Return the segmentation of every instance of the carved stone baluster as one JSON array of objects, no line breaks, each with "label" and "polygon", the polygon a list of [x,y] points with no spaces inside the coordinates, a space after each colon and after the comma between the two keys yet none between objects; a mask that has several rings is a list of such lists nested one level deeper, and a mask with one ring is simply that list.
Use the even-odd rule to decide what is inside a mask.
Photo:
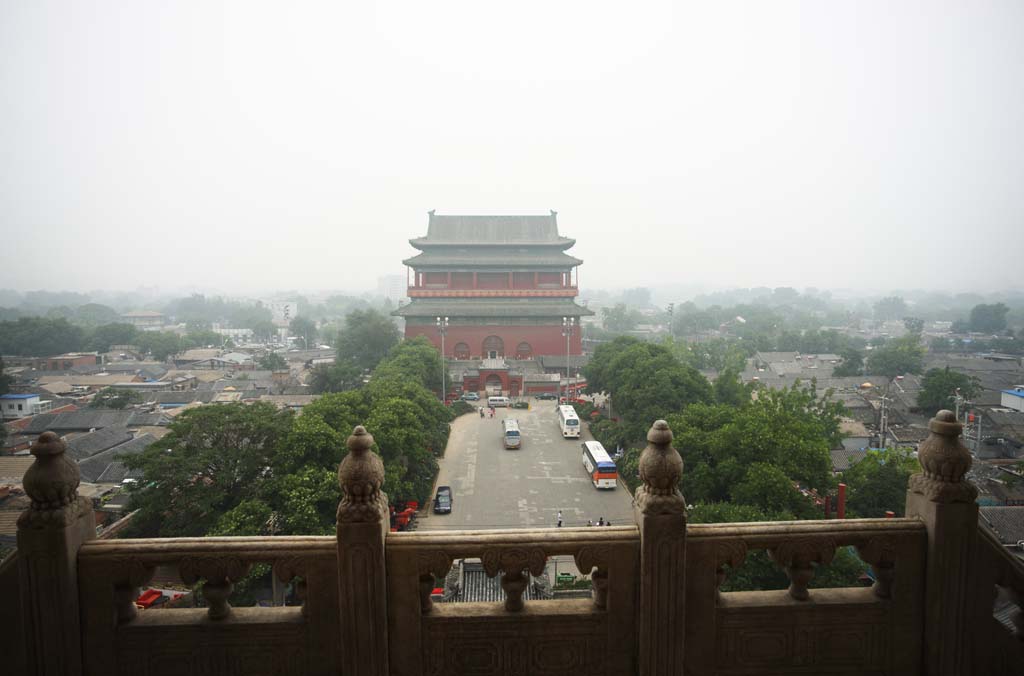
[{"label": "carved stone baluster", "polygon": [[581,574],[589,574],[591,578],[592,596],[595,607],[603,610],[607,608],[608,572],[609,551],[607,547],[588,545],[581,548],[574,557],[577,568]]},{"label": "carved stone baluster", "polygon": [[188,556],[179,561],[179,574],[185,583],[191,585],[196,584],[200,579],[205,580],[202,592],[208,604],[208,617],[212,620],[221,620],[230,616],[232,609],[228,601],[234,586],[234,582],[245,576],[251,570],[251,564],[236,556]]},{"label": "carved stone baluster", "polygon": [[140,588],[149,584],[153,577],[155,569],[152,565],[146,565],[136,558],[128,558],[115,561],[112,566],[116,572],[114,591],[117,614],[119,623],[127,623],[136,617],[137,612],[135,601],[140,592]]},{"label": "carved stone baluster", "polygon": [[804,601],[809,599],[808,585],[813,577],[815,565],[827,565],[832,561],[837,544],[831,537],[805,537],[786,541],[768,551],[770,558],[778,565],[784,569],[790,579],[789,595],[795,600]]},{"label": "carved stone baluster", "polygon": [[493,577],[502,571],[501,585],[506,595],[505,609],[511,612],[517,612],[523,609],[524,605],[522,598],[528,583],[524,570],[535,576],[543,574],[546,561],[546,556],[542,548],[497,547],[484,550],[481,560],[487,575]]},{"label": "carved stone baluster", "polygon": [[65,442],[53,432],[44,432],[31,447],[35,462],[25,473],[22,484],[31,501],[30,507],[18,517],[17,528],[18,562],[22,614],[21,625],[24,633],[28,674],[76,674],[82,671],[78,573],[78,551],[83,543],[95,537],[95,522],[90,500],[77,494],[80,474],[76,463],[67,458]]},{"label": "carved stone baluster", "polygon": [[287,584],[296,578],[295,592],[302,603],[302,616],[307,616],[306,598],[307,590],[306,575],[307,577],[307,561],[300,557],[291,557],[275,561],[271,569],[279,582]]},{"label": "carved stone baluster", "polygon": [[686,604],[685,562],[686,558],[686,503],[678,488],[683,469],[683,460],[671,443],[674,436],[665,420],[657,420],[647,435],[648,443],[639,460],[639,473],[642,484],[634,493],[634,515],[641,537],[639,620],[639,672],[641,676],[679,676],[683,675]]},{"label": "carved stone baluster", "polygon": [[895,577],[895,543],[889,537],[872,537],[865,544],[856,546],[861,559],[870,564],[875,577],[873,588],[874,594],[880,598],[891,598],[893,581]]},{"label": "carved stone baluster", "polygon": [[960,440],[963,427],[949,410],[942,410],[929,422],[930,435],[919,445],[918,458],[923,471],[910,477],[906,506],[906,516],[920,518],[926,526],[928,536],[925,588],[924,666],[921,672],[931,674],[953,674],[968,673],[969,635],[968,629],[974,574],[971,568],[977,543],[978,518],[977,489],[964,477],[972,463],[970,453]]},{"label": "carved stone baluster", "polygon": [[338,468],[338,479],[343,495],[337,511],[338,592],[339,596],[343,673],[353,676],[386,676],[389,672],[387,598],[387,584],[385,564],[385,541],[389,528],[387,497],[381,489],[384,479],[384,469],[382,459],[372,451],[373,437],[361,426],[357,426],[347,440],[348,452]]},{"label": "carved stone baluster", "polygon": [[453,557],[441,549],[422,552],[419,556],[419,563],[420,575],[419,579],[420,587],[421,613],[427,614],[431,612],[433,604],[431,597],[434,588],[435,578],[445,578],[453,565]]},{"label": "carved stone baluster", "polygon": [[742,565],[746,558],[748,549],[746,543],[740,540],[735,541],[724,542],[717,545],[715,549],[716,581],[716,587],[718,590],[727,578],[727,574],[725,570],[727,564],[731,570],[735,570]]}]

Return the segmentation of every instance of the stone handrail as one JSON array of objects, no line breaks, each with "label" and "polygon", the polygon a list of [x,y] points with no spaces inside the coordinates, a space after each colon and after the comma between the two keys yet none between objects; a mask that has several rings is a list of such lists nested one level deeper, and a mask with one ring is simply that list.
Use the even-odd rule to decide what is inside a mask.
[{"label": "stone handrail", "polygon": [[[331,673],[341,659],[335,643],[339,633],[336,558],[336,539],[332,537],[223,537],[117,540],[93,540],[83,543],[78,554],[79,586],[82,609],[82,660],[86,673],[113,673],[119,665],[137,663],[155,650],[180,651],[200,632],[206,644],[217,645],[217,650],[197,650],[191,659],[202,661],[244,660],[242,645],[230,646],[243,636],[252,641],[249,658],[263,653],[269,665],[280,663],[287,674],[291,663],[303,673]],[[269,564],[276,579],[284,583],[294,580],[303,607],[253,608],[232,608],[228,601],[234,584],[250,571],[253,564]],[[137,613],[134,603],[141,587],[150,584],[157,566],[175,567],[183,583],[191,586],[202,580],[207,609],[170,609]],[[154,636],[161,636],[159,645],[153,645]]]},{"label": "stone handrail", "polygon": [[821,520],[815,521],[743,523],[727,524],[694,524],[688,526],[687,535],[690,546],[701,550],[702,557],[693,559],[693,565],[708,564],[705,554],[712,554],[719,585],[725,579],[724,565],[734,569],[742,564],[749,550],[765,550],[791,579],[790,594],[795,600],[809,600],[807,585],[813,575],[813,566],[831,563],[836,547],[855,546],[861,558],[871,565],[876,579],[874,590],[882,598],[890,597],[897,554],[897,542],[904,538],[916,538],[917,546],[922,546],[926,533],[925,526],[919,519],[895,519]]},{"label": "stone handrail", "polygon": [[[502,654],[525,654],[532,649],[538,661],[554,655],[572,655],[575,668],[592,671],[589,660],[598,659],[612,673],[628,673],[635,668],[634,620],[636,609],[636,572],[639,556],[639,531],[634,525],[596,528],[565,528],[536,530],[452,531],[389,534],[385,544],[388,583],[389,633],[402,636],[402,642],[391,644],[390,663],[393,674],[415,674],[425,664],[424,673],[459,672],[450,655],[479,649],[479,633],[485,631],[495,651],[479,658],[482,664],[490,664]],[[506,594],[505,604],[487,603],[432,604],[430,597],[436,579],[445,577],[456,559],[479,559],[490,578],[501,573],[501,585]],[[580,572],[591,576],[592,600],[582,599],[524,603],[522,599],[528,580],[524,572],[540,576],[549,556],[572,555]],[[597,636],[617,636],[613,644],[603,640],[597,655],[591,645]],[[573,672],[565,663],[558,667]]]},{"label": "stone handrail", "polygon": [[990,530],[980,527],[973,569],[975,573],[971,595],[975,602],[971,611],[972,619],[971,625],[978,629],[971,656],[974,673],[1016,675],[1024,661],[1024,562],[1006,548]]},{"label": "stone handrail", "polygon": [[[920,640],[926,527],[920,520],[903,518],[693,525],[687,526],[685,656],[687,673],[793,673],[810,664],[844,664],[857,673],[883,673],[887,667],[902,675],[916,673]],[[753,550],[763,550],[791,578],[789,590],[720,593],[718,589],[729,569],[739,568]],[[808,589],[816,567],[830,563],[838,547],[854,546],[861,558],[871,565],[876,579],[874,587]]]}]

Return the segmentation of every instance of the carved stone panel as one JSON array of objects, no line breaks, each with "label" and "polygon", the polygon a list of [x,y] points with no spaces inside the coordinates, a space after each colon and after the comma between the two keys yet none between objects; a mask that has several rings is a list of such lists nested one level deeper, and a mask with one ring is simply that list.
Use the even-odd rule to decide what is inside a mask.
[{"label": "carved stone panel", "polygon": [[482,616],[453,617],[425,616],[423,649],[424,676],[598,676],[605,674],[606,627],[601,615],[587,615],[516,616],[510,621],[509,616]]},{"label": "carved stone panel", "polygon": [[874,674],[889,673],[890,651],[900,648],[891,644],[887,613],[884,607],[874,604],[855,605],[846,604],[826,607],[780,607],[773,610],[765,607],[720,609],[718,614],[717,661],[715,673],[725,676],[736,674],[819,674],[823,673]]},{"label": "carved stone panel", "polygon": [[[327,674],[333,671],[332,659],[325,655],[310,659],[302,623],[282,623],[264,624],[226,621],[211,625],[207,623],[182,625],[127,625],[125,630],[119,631],[117,643],[119,675],[126,676],[302,676],[309,674]],[[151,611],[169,613],[182,611]]]}]

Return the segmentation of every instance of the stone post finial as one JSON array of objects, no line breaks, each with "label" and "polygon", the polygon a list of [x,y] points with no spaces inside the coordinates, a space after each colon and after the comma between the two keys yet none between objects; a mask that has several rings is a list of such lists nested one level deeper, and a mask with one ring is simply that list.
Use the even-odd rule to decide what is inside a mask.
[{"label": "stone post finial", "polygon": [[374,522],[382,520],[387,514],[387,497],[381,490],[384,479],[384,469],[382,459],[370,450],[373,444],[373,438],[362,425],[356,426],[346,442],[349,452],[340,464],[338,471],[338,481],[344,495],[337,511],[338,522]]},{"label": "stone post finial", "polygon": [[658,419],[652,426],[647,435],[648,444],[642,453],[639,462],[639,474],[643,485],[638,488],[633,499],[644,514],[685,514],[685,501],[677,486],[682,476],[683,462],[679,452],[671,445],[673,435],[666,421]]},{"label": "stone post finial", "polygon": [[19,518],[19,525],[30,527],[63,527],[72,522],[82,507],[77,491],[80,481],[80,474],[77,464],[66,456],[66,444],[56,433],[48,431],[41,434],[29,451],[37,458],[26,472],[22,482],[25,491],[31,499],[31,506]]},{"label": "stone post finial", "polygon": [[918,458],[923,471],[910,477],[909,487],[912,492],[923,495],[932,501],[941,503],[972,502],[977,498],[977,490],[972,483],[964,478],[972,463],[971,455],[960,439],[963,427],[956,419],[952,411],[942,410],[929,422],[930,435],[919,445]]}]

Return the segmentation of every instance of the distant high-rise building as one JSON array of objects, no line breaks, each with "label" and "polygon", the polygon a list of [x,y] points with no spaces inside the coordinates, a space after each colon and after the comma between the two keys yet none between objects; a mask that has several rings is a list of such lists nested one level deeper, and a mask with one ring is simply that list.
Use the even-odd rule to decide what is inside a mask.
[{"label": "distant high-rise building", "polygon": [[291,320],[298,316],[298,304],[294,301],[268,300],[264,300],[262,304],[272,312],[272,320],[275,324],[283,326],[289,324]]},{"label": "distant high-rise building", "polygon": [[378,293],[387,299],[396,303],[407,298],[407,279],[401,275],[386,275],[378,278],[377,283],[377,289]]}]

